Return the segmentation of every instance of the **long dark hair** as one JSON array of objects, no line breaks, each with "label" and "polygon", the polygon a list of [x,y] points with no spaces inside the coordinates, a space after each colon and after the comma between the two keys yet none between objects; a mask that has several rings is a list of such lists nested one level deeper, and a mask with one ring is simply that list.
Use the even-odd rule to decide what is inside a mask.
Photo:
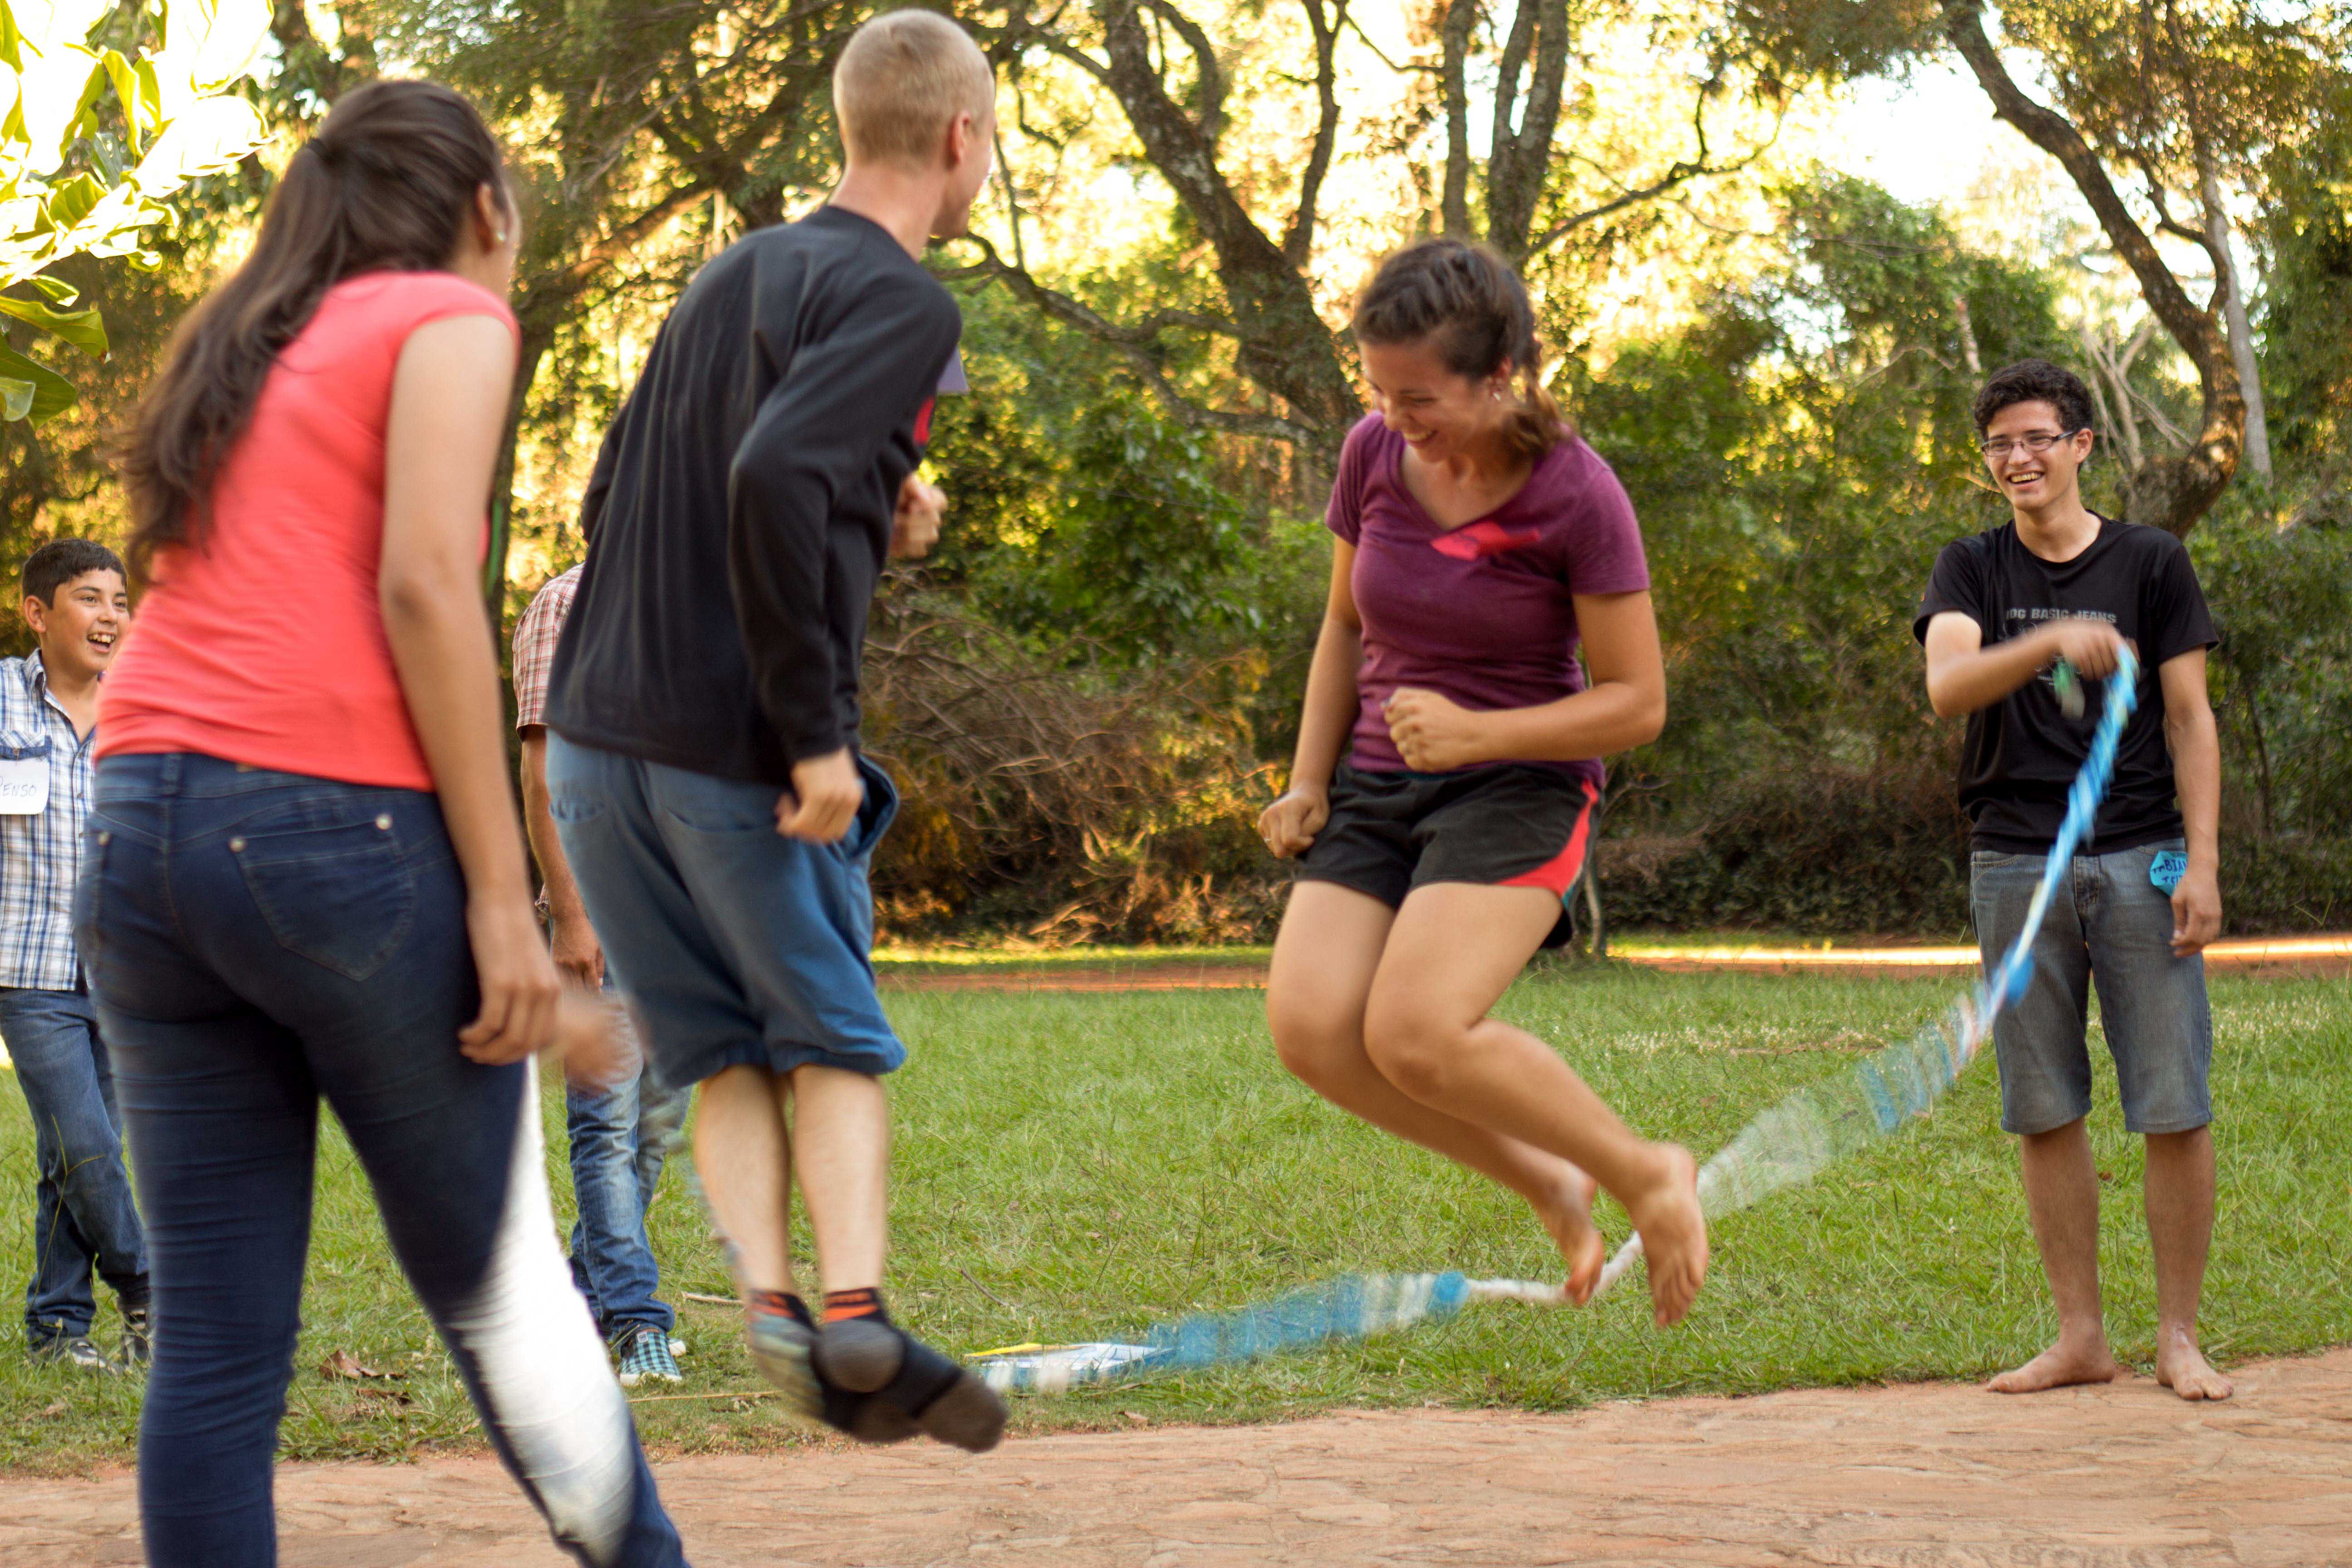
[{"label": "long dark hair", "polygon": [[1543,384],[1531,303],[1525,285],[1505,258],[1488,245],[1452,237],[1431,237],[1412,243],[1384,258],[1356,302],[1351,326],[1358,341],[1392,346],[1430,339],[1441,361],[1454,373],[1475,379],[1486,377],[1506,363],[1516,373],[1518,396],[1507,415],[1507,438],[1516,456],[1538,461],[1564,437],[1567,421]]},{"label": "long dark hair", "polygon": [[294,155],[268,204],[252,252],[232,275],[188,315],[140,405],[121,463],[134,522],[126,553],[135,577],[144,582],[159,548],[195,543],[217,470],[245,428],[278,353],[304,329],[330,288],[351,276],[372,271],[437,269],[447,265],[476,208],[477,192],[487,184],[509,206],[501,147],[472,103],[447,87],[425,80],[378,80],[343,94],[311,139]]}]

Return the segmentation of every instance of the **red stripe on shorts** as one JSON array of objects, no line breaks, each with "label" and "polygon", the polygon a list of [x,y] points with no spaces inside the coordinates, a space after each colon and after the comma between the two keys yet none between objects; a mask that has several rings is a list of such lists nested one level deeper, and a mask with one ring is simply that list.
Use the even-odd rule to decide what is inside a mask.
[{"label": "red stripe on shorts", "polygon": [[1576,816],[1574,826],[1565,847],[1554,858],[1530,871],[1509,879],[1498,885],[1509,887],[1537,887],[1546,889],[1557,896],[1564,897],[1584,867],[1594,795],[1593,788],[1588,781],[1584,784],[1586,802]]}]

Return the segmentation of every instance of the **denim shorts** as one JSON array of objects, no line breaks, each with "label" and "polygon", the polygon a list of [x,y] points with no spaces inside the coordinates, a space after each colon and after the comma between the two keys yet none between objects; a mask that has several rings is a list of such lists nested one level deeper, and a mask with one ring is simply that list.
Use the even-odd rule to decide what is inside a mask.
[{"label": "denim shorts", "polygon": [[551,814],[615,981],[643,1021],[647,1067],[660,1084],[682,1089],[734,1065],[757,1065],[780,1075],[813,1064],[880,1076],[901,1066],[906,1055],[879,1005],[871,962],[870,855],[897,811],[890,778],[866,758],[857,759],[866,797],[846,838],[831,846],[788,839],[776,833],[778,787],[717,778],[550,736],[547,768]]},{"label": "denim shorts", "polygon": [[[2175,921],[2169,896],[2150,880],[2157,856],[2183,847],[2177,838],[2105,854],[2077,856],[2056,893],[2033,949],[2035,967],[2026,994],[1996,1021],[1994,1038],[2001,1081],[2003,1130],[2020,1135],[2053,1131],[2089,1114],[2092,1081],[2086,1036],[2090,988],[2096,985],[2106,1043],[2116,1070],[2126,1127],[2138,1134],[2191,1131],[2212,1120],[2208,1077],[2213,1039],[2201,956],[2176,956],[2169,946]],[[2045,862],[2044,856],[1979,851],[1971,857],[1971,904],[1984,963],[1990,972],[2019,933]]]}]

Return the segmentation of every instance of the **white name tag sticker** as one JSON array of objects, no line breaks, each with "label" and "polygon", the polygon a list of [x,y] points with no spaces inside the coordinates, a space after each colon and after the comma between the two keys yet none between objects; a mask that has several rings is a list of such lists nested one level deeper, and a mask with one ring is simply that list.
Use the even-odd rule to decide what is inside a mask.
[{"label": "white name tag sticker", "polygon": [[0,815],[17,816],[39,815],[47,808],[50,782],[50,761],[46,755],[0,760]]}]

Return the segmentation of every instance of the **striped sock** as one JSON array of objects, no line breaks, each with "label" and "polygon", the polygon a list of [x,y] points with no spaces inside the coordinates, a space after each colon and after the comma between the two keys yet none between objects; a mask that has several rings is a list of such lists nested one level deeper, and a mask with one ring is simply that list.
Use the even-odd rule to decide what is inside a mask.
[{"label": "striped sock", "polygon": [[877,1288],[860,1288],[850,1289],[826,1292],[824,1300],[824,1320],[827,1324],[846,1320],[871,1317],[887,1321],[880,1291]]},{"label": "striped sock", "polygon": [[814,1321],[804,1300],[791,1291],[755,1289],[747,1292],[747,1302],[751,1312],[787,1315],[804,1325],[814,1327]]}]

